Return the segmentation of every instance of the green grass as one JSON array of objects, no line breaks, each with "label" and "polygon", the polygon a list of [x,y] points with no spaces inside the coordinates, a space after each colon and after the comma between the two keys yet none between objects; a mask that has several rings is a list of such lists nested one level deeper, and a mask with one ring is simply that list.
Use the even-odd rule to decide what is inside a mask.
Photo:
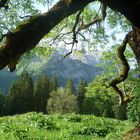
[{"label": "green grass", "polygon": [[0,120],[0,139],[3,140],[122,140],[122,135],[127,131],[133,128],[134,126],[133,124],[127,121],[121,121],[113,119],[109,119],[100,117],[96,117],[91,115],[44,115],[40,113],[38,113],[32,112],[34,113],[29,113],[21,115],[10,116],[6,117],[1,117]]}]

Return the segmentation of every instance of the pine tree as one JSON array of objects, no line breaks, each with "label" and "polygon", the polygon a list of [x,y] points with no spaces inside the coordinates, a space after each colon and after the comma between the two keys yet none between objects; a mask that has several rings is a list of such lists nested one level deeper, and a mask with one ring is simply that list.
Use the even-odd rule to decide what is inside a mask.
[{"label": "pine tree", "polygon": [[50,89],[50,82],[47,76],[43,74],[44,75],[40,75],[37,79],[35,85],[34,95],[35,103],[35,110],[38,112],[42,112],[47,113],[46,110],[47,101],[49,97]]},{"label": "pine tree", "polygon": [[73,84],[73,80],[69,79],[70,80],[67,80],[65,87],[65,91],[70,94],[74,95],[75,93],[75,89]]},{"label": "pine tree", "polygon": [[57,75],[53,75],[50,80],[50,91],[57,90],[59,86],[57,77],[55,76]]},{"label": "pine tree", "polygon": [[22,74],[19,80],[18,86],[19,86],[21,94],[23,94],[24,103],[23,104],[23,111],[27,112],[28,111],[33,111],[34,109],[34,100],[33,96],[34,92],[34,86],[33,81],[31,77],[28,73],[29,72],[26,72]]},{"label": "pine tree", "polygon": [[22,103],[21,99],[23,99],[22,96],[22,94],[20,94],[20,91],[16,82],[17,81],[13,81],[9,89],[7,99],[6,97],[6,101],[7,105],[6,103],[7,107],[7,114],[14,115],[12,114],[22,113]]},{"label": "pine tree", "polygon": [[78,87],[77,95],[77,99],[79,108],[79,112],[82,113],[82,105],[85,98],[86,90],[87,83],[84,81],[82,80],[81,79]]},{"label": "pine tree", "polygon": [[2,92],[1,88],[0,91],[0,116],[4,115],[5,102],[5,97]]},{"label": "pine tree", "polygon": [[33,89],[33,83],[32,79],[29,75],[28,72],[26,72],[22,74],[17,81],[15,81],[11,84],[8,94],[7,99],[8,113],[11,114],[15,114],[29,112],[34,110],[34,104],[33,91],[34,87]]}]

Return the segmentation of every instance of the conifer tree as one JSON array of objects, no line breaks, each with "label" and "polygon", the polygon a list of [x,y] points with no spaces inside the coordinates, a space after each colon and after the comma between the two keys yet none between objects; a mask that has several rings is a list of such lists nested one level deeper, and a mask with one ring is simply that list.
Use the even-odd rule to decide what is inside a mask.
[{"label": "conifer tree", "polygon": [[50,89],[51,91],[56,90],[57,90],[59,86],[57,77],[55,76],[57,75],[53,75],[50,80]]},{"label": "conifer tree", "polygon": [[34,93],[35,105],[35,110],[39,112],[43,112],[46,113],[46,109],[47,101],[49,97],[50,89],[50,82],[47,76],[43,74],[43,75],[38,76],[37,80],[36,80]]},{"label": "conifer tree", "polygon": [[20,91],[16,82],[17,81],[13,81],[9,89],[7,98],[6,99],[7,110],[7,114],[14,115],[12,114],[22,113],[21,109],[22,111],[22,103],[24,103],[20,100],[23,99],[22,96],[22,94],[20,94]]},{"label": "conifer tree", "polygon": [[75,94],[75,88],[73,84],[73,80],[69,79],[70,80],[67,80],[65,87],[65,91],[70,94]]},{"label": "conifer tree", "polygon": [[85,98],[86,90],[87,83],[84,81],[82,80],[81,79],[78,87],[77,96],[77,98],[79,109],[80,114],[82,111],[82,105]]},{"label": "conifer tree", "polygon": [[0,116],[2,116],[4,112],[5,104],[5,96],[3,94],[1,88],[0,90]]},{"label": "conifer tree", "polygon": [[25,108],[25,112],[28,111],[33,111],[34,109],[34,100],[33,96],[34,90],[34,86],[33,81],[31,77],[28,72],[26,72],[22,74],[19,81],[19,86],[21,94],[23,94],[24,101],[23,105],[23,109],[24,107],[23,112],[24,110]]},{"label": "conifer tree", "polygon": [[9,90],[7,98],[8,113],[11,114],[25,113],[30,111],[34,111],[34,104],[33,91],[34,87],[33,89],[33,83],[32,79],[28,73],[29,72],[26,72],[24,73],[20,76],[18,80],[13,82],[10,87]]}]

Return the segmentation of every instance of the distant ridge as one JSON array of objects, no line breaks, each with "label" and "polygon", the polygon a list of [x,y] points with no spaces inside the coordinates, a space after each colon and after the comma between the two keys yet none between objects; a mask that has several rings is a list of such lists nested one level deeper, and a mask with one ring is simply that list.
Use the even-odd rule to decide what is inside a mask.
[{"label": "distant ridge", "polygon": [[[89,82],[95,78],[99,73],[102,70],[98,67],[96,67],[97,62],[98,63],[94,56],[88,55],[88,60],[86,57],[81,60],[75,57],[71,57],[63,59],[62,53],[58,52],[60,51],[55,51],[47,61],[46,63],[42,63],[41,60],[42,59],[36,58],[36,57],[31,60],[31,63],[26,65],[26,71],[27,69],[34,79],[39,75],[40,75],[43,73],[49,76],[50,77],[54,74],[57,76],[60,84],[62,86],[64,85],[67,79],[72,79],[74,82],[75,86],[77,86],[79,82],[80,79],[82,79],[88,82]],[[19,70],[20,72],[22,68],[18,68],[15,72],[10,72],[5,69],[0,71],[0,87],[4,92],[4,94],[6,94],[10,85],[12,81],[16,79],[18,76]]]}]

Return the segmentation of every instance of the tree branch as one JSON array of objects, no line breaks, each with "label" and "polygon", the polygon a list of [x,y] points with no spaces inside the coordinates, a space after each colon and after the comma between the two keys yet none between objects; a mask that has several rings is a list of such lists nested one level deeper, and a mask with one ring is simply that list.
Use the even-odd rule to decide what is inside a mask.
[{"label": "tree branch", "polygon": [[[64,19],[64,18],[69,16],[84,8],[85,6],[91,2],[95,1],[93,0],[85,0],[87,1],[79,0],[71,0],[69,1],[65,0],[61,0],[53,6],[48,12],[37,16],[35,16],[29,19],[23,23],[14,30],[7,34],[2,45],[0,49],[0,69],[4,68],[7,64],[10,68],[11,63],[13,66],[13,62],[23,54],[29,50],[33,49],[46,34],[50,32],[51,28],[52,29]],[[15,64],[16,65],[17,61]]]},{"label": "tree branch", "polygon": [[79,27],[77,31],[76,30],[77,26],[79,22],[80,17],[81,13],[82,15],[83,9],[78,12],[75,20],[75,23],[72,30],[73,34],[73,42],[70,43],[72,44],[71,51],[66,54],[63,58],[64,59],[65,58],[73,52],[73,48],[75,43],[78,43],[77,38],[77,36],[81,30],[85,29],[94,24],[100,22],[105,19],[106,15],[106,13],[107,5],[102,3],[101,4],[101,5],[99,9],[100,12],[101,9],[101,15],[102,16],[98,17],[99,12],[98,13],[94,18],[94,20],[90,23],[85,25],[83,24]]},{"label": "tree branch", "polygon": [[80,27],[79,26],[78,32],[87,28],[97,23],[99,23],[103,21],[103,19],[104,21],[107,14],[106,13],[107,5],[103,3],[102,2],[99,10],[100,11],[101,9],[101,14],[102,15],[98,16],[99,13],[96,13],[98,14],[94,17],[93,21],[92,21],[89,23],[84,25],[83,23]]},{"label": "tree branch", "polygon": [[80,16],[83,10],[83,9],[79,11],[78,12],[76,16],[75,22],[72,30],[73,36],[73,41],[70,43],[72,44],[71,51],[66,54],[63,58],[64,59],[65,58],[73,52],[73,48],[76,42],[77,43],[78,43],[77,38],[78,31],[76,31],[76,28],[79,22]]},{"label": "tree branch", "polygon": [[117,85],[127,79],[129,70],[129,65],[126,58],[124,54],[126,47],[127,44],[131,36],[132,32],[129,32],[125,37],[121,45],[118,49],[118,56],[121,62],[122,66],[122,68],[120,72],[119,77],[117,77],[110,82],[109,85],[113,87],[113,89],[117,92],[120,97],[120,105],[124,103],[125,94],[119,89]]}]

